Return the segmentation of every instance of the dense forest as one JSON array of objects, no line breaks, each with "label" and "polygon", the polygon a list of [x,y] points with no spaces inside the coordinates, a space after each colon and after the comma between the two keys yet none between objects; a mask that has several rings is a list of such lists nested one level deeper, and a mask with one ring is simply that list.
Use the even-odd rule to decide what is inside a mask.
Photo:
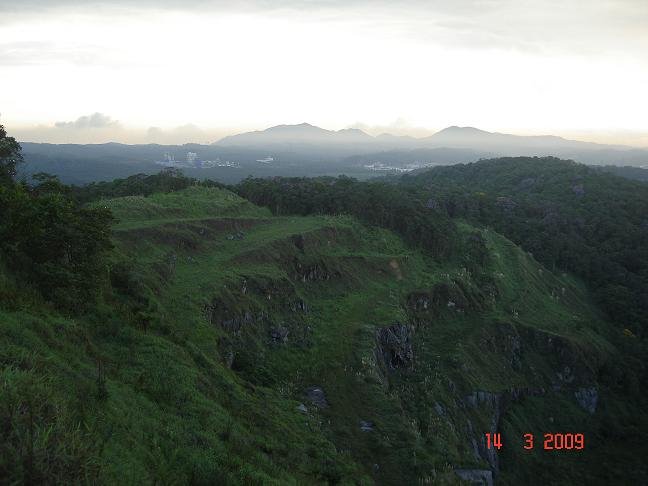
[{"label": "dense forest", "polygon": [[166,193],[181,190],[193,185],[199,185],[205,187],[226,187],[222,184],[208,179],[200,180],[185,176],[179,169],[171,167],[154,174],[136,174],[125,178],[108,181],[93,182],[82,186],[70,186],[70,195],[81,204],[106,198],[122,197],[135,195],[146,196],[156,193]]},{"label": "dense forest", "polygon": [[427,206],[448,215],[491,226],[523,247],[547,266],[575,273],[587,282],[600,304],[612,319],[635,333],[645,335],[648,331],[648,245],[644,244],[648,236],[648,185],[601,173],[584,165],[552,158],[502,158],[439,168],[418,174],[404,176],[402,182],[410,191],[417,192]]},{"label": "dense forest", "polygon": [[403,236],[410,243],[423,249],[439,259],[450,254],[454,228],[450,220],[443,215],[431,213],[406,191],[398,186],[379,181],[363,183],[348,177],[343,176],[336,178],[329,177],[317,178],[299,178],[245,179],[234,188],[237,193],[256,204],[269,207],[276,215],[350,214],[371,225],[377,225],[394,231]]},{"label": "dense forest", "polygon": [[642,167],[622,166],[608,165],[603,166],[592,166],[593,169],[613,174],[632,180],[644,181],[648,181],[648,168]]}]

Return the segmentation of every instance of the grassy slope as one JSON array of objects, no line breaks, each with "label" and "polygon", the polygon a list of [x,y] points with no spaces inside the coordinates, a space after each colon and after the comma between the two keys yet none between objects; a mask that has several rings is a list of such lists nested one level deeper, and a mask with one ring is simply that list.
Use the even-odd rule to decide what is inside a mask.
[{"label": "grassy slope", "polygon": [[[477,390],[506,393],[513,389],[542,387],[548,392],[517,401],[508,408],[501,427],[512,442],[523,431],[545,427],[548,410],[565,431],[577,431],[590,417],[576,405],[571,384],[554,393],[551,382],[563,367],[539,344],[548,334],[569,343],[577,375],[573,386],[591,384],[588,368],[595,369],[611,350],[604,336],[604,325],[580,285],[567,276],[554,276],[509,242],[493,232],[483,231],[489,255],[482,281],[465,269],[461,257],[438,265],[408,247],[391,232],[365,227],[350,217],[275,217],[222,189],[191,188],[180,193],[103,201],[116,214],[114,268],[122,268],[121,292],[109,292],[95,315],[76,320],[65,318],[25,297],[1,313],[4,400],[8,408],[24,409],[26,399],[38,419],[15,418],[19,433],[38,437],[32,457],[17,437],[22,456],[62,478],[98,475],[103,482],[123,484],[209,482],[302,484],[323,482],[403,484],[425,479],[456,483],[453,467],[486,468],[487,464],[470,450],[469,421],[477,439],[489,428],[489,407],[466,408],[463,397]],[[414,360],[411,368],[385,372],[376,359],[376,328],[417,319],[413,331]],[[579,466],[581,458],[522,457],[519,453],[503,451],[502,480],[515,482],[540,466],[581,479],[598,474]],[[442,282],[466,297],[465,308],[442,307],[419,316],[404,304],[412,292],[428,292]],[[303,395],[309,385],[324,388],[330,407],[319,411]],[[513,368],[507,342],[517,335],[522,342],[522,366]],[[269,333],[276,328],[288,329],[287,343],[273,343]],[[247,312],[251,318],[229,332],[223,322],[244,318]],[[55,462],[46,452],[56,447],[65,449]],[[375,424],[372,433],[360,430],[361,419]],[[594,446],[588,456],[590,465],[602,452]],[[308,311],[290,309],[290,305],[305,301]],[[483,282],[491,282],[495,296],[486,295]],[[461,231],[465,238],[475,230],[465,224]],[[10,293],[14,283],[3,282],[3,292]],[[296,408],[301,401],[308,407],[305,415]],[[526,461],[526,470],[509,466]],[[35,403],[52,403],[41,410]]]}]

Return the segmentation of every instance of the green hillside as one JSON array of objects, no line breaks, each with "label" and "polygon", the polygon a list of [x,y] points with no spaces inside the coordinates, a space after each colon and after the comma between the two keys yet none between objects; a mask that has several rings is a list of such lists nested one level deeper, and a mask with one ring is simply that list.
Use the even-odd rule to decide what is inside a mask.
[{"label": "green hillside", "polygon": [[[275,215],[223,188],[192,186],[181,191],[94,201],[92,207],[110,209],[115,217],[107,277],[102,280],[97,303],[84,312],[59,309],[17,276],[6,260],[0,267],[0,306],[1,420],[0,477],[11,483],[174,484],[458,484],[462,478],[492,478],[502,484],[518,484],[524,480],[583,484],[638,483],[645,477],[645,445],[625,429],[640,426],[628,419],[635,411],[600,378],[613,363],[620,343],[637,339],[608,324],[583,285],[571,275],[549,270],[497,232],[460,221],[449,235],[452,251],[440,259],[396,233],[348,215]],[[587,444],[583,451],[523,451],[522,435],[534,432],[539,445],[543,432],[585,433]],[[485,447],[485,432],[503,432],[504,448],[497,454]]]},{"label": "green hillside", "polygon": [[629,328],[634,334],[645,335],[648,331],[648,245],[644,244],[648,236],[648,183],[632,181],[595,170],[584,165],[551,157],[510,157],[444,167],[406,176],[399,182],[435,212],[469,220],[478,225],[489,225],[528,251],[549,268],[558,268],[577,274],[587,282],[598,303],[619,326]]}]

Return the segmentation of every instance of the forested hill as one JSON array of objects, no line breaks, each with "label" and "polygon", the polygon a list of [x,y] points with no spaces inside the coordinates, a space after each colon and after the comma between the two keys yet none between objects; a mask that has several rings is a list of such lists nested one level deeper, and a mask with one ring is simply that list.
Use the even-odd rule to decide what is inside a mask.
[{"label": "forested hill", "polygon": [[593,169],[614,174],[628,179],[641,181],[648,182],[648,168],[637,167],[627,166],[622,166],[607,165],[603,166],[591,166]]},{"label": "forested hill", "polygon": [[440,167],[420,173],[403,176],[401,182],[431,210],[491,226],[520,245],[548,267],[572,272],[582,277],[594,292],[597,299],[613,320],[636,333],[645,335],[648,330],[648,244],[648,184],[629,180],[595,170],[583,165],[554,158],[501,158],[453,166]]}]

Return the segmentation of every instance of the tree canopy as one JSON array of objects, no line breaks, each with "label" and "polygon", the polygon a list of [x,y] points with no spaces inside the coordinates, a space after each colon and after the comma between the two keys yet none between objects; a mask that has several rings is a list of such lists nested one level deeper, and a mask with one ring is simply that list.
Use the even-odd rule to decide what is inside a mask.
[{"label": "tree canopy", "polygon": [[0,126],[0,255],[9,269],[39,290],[43,297],[60,307],[68,309],[78,309],[94,301],[102,280],[106,276],[104,255],[110,247],[110,225],[113,217],[108,209],[85,209],[70,195],[71,190],[55,177],[42,173],[34,176],[34,184],[19,183],[15,181],[17,163],[22,160],[20,145],[14,138],[7,136],[4,128]]},{"label": "tree canopy", "polygon": [[21,148],[19,143],[12,137],[7,136],[7,133],[3,125],[0,125],[0,185],[6,185],[10,184],[16,174],[17,165],[22,161]]}]

